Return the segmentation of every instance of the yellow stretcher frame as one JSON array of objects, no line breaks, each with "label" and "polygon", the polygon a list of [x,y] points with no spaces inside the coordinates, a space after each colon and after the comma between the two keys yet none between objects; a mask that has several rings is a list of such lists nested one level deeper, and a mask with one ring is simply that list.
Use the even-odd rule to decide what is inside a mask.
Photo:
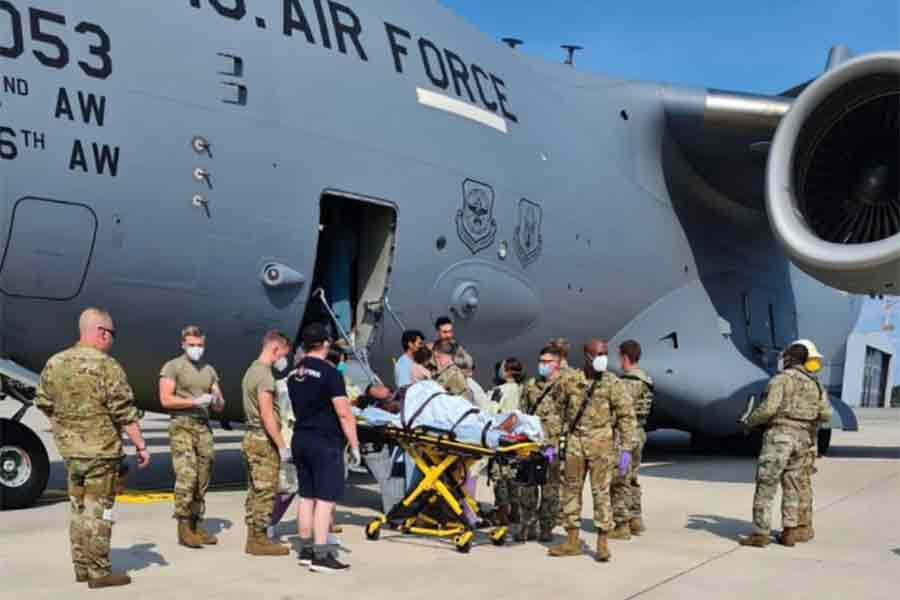
[{"label": "yellow stretcher frame", "polygon": [[[376,436],[382,437],[385,442],[397,444],[407,453],[424,476],[416,488],[407,494],[399,504],[367,525],[365,533],[369,540],[378,540],[384,526],[396,520],[396,514],[411,511],[424,495],[430,495],[424,507],[430,507],[442,502],[450,510],[457,520],[442,522],[420,511],[404,517],[399,529],[402,533],[452,540],[458,552],[467,554],[471,549],[476,529],[467,523],[461,502],[466,502],[477,518],[481,515],[477,502],[465,492],[462,486],[467,472],[481,459],[502,456],[511,461],[526,459],[543,449],[540,444],[533,442],[520,443],[495,449],[458,441],[448,436],[419,429],[409,430],[391,426],[371,428]],[[502,526],[491,529],[488,534],[492,544],[502,547],[508,535],[508,527]],[[360,429],[370,427],[360,422]]]}]

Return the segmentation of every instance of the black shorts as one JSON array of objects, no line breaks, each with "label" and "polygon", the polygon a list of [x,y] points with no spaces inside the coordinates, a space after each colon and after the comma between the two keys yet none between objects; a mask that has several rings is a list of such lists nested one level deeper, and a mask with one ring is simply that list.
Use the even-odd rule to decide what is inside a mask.
[{"label": "black shorts", "polygon": [[333,440],[324,440],[320,437],[297,430],[292,441],[292,453],[298,476],[299,494],[302,498],[334,502],[342,500],[345,486],[344,469],[344,446],[336,444]]}]

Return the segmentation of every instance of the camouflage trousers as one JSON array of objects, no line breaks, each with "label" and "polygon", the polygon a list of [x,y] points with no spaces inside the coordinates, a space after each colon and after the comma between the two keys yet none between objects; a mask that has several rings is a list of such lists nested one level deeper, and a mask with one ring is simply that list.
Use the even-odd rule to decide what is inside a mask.
[{"label": "camouflage trousers", "polygon": [[814,440],[813,443],[807,455],[804,467],[801,474],[799,485],[798,526],[812,527],[813,505],[814,499],[812,481],[812,477],[817,471],[815,466],[815,462],[817,455],[817,448]]},{"label": "camouflage trousers", "polygon": [[494,488],[494,502],[496,507],[507,506],[512,507],[519,504],[522,488],[515,483],[516,469],[508,465],[493,465],[490,469],[490,479]]},{"label": "camouflage trousers", "polygon": [[568,440],[563,479],[562,494],[563,526],[567,529],[580,529],[581,523],[583,489],[586,476],[589,476],[593,503],[594,523],[599,532],[607,532],[612,529],[614,522],[611,505],[610,488],[614,463],[614,445],[611,439],[598,439],[574,435]]},{"label": "camouflage trousers", "polygon": [[530,529],[539,524],[541,530],[550,531],[555,527],[559,516],[560,508],[561,470],[559,463],[554,463],[550,468],[548,475],[547,483],[541,486],[520,487],[518,496],[520,511],[520,521],[521,527]]},{"label": "camouflage trousers", "polygon": [[630,519],[642,518],[642,493],[638,477],[639,468],[642,461],[642,454],[646,439],[646,434],[642,427],[637,427],[635,434],[635,439],[632,451],[632,463],[625,475],[620,475],[618,469],[614,468],[613,477],[610,488],[611,502],[615,524],[627,523]]},{"label": "camouflage trousers", "polygon": [[210,483],[214,458],[213,436],[209,424],[193,417],[179,416],[171,419],[169,431],[173,468],[175,476],[174,500],[174,517],[180,519],[196,517],[201,519],[205,513],[205,498]]},{"label": "camouflage trousers", "polygon": [[113,519],[112,512],[115,500],[115,491],[121,459],[98,459],[70,458],[65,460],[67,471],[67,483],[71,506],[70,529],[71,555],[76,576],[86,576],[92,579],[109,575],[111,571],[110,548]]},{"label": "camouflage trousers", "polygon": [[809,454],[812,442],[809,432],[804,429],[785,426],[774,426],[765,431],[763,438],[763,443],[758,462],[756,481],[756,488],[753,501],[753,517],[754,533],[769,536],[771,528],[771,508],[779,483],[782,488],[782,527],[798,527],[801,490],[803,483],[804,473],[808,471]]},{"label": "camouflage trousers", "polygon": [[243,454],[248,475],[248,492],[245,504],[245,521],[249,530],[258,532],[265,531],[270,524],[275,502],[275,496],[279,482],[280,460],[278,451],[265,432],[261,430],[248,430],[243,439],[242,444]]}]

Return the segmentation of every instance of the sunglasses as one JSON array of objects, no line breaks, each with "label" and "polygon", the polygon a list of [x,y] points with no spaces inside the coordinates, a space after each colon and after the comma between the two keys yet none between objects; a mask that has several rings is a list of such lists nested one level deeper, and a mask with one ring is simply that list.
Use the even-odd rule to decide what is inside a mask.
[{"label": "sunglasses", "polygon": [[115,329],[107,328],[102,326],[98,326],[98,330],[107,334],[113,339],[115,339],[116,335],[116,331]]}]

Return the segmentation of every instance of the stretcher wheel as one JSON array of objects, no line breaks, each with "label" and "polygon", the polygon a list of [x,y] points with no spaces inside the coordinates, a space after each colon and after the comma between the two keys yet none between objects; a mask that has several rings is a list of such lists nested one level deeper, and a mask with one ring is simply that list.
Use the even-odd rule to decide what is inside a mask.
[{"label": "stretcher wheel", "polygon": [[381,519],[376,519],[369,523],[366,528],[365,533],[368,540],[375,541],[380,538],[381,531],[383,523]]},{"label": "stretcher wheel", "polygon": [[470,552],[472,545],[472,541],[475,535],[471,532],[467,532],[462,534],[455,539],[456,550],[460,553],[467,554]]},{"label": "stretcher wheel", "polygon": [[508,528],[503,527],[493,532],[490,537],[492,544],[496,546],[504,546],[507,540],[508,536]]}]

